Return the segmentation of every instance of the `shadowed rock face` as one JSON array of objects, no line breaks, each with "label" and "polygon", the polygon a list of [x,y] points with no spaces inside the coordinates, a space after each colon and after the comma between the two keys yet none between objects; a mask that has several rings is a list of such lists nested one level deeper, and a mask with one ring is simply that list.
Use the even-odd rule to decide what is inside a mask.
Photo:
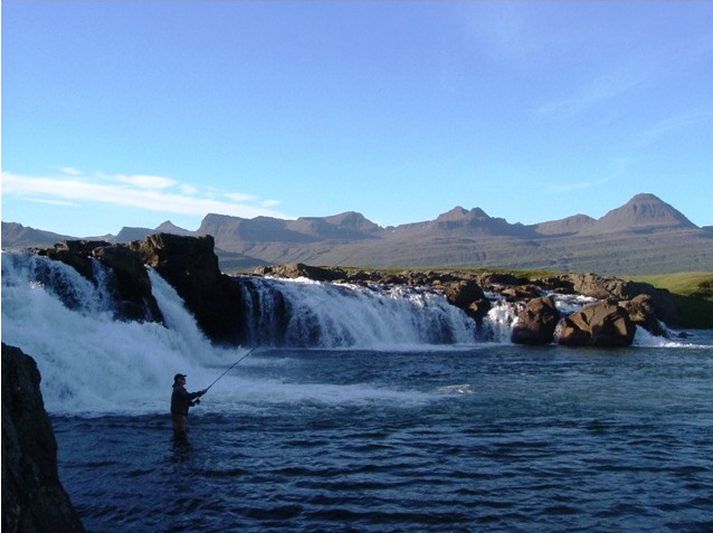
[{"label": "shadowed rock face", "polygon": [[63,241],[51,248],[39,251],[38,253],[71,266],[83,276],[96,284],[93,262],[94,258],[110,269],[112,274],[111,284],[117,306],[116,313],[118,319],[159,322],[163,320],[162,314],[152,293],[150,281],[141,257],[124,246],[111,244],[104,241]]},{"label": "shadowed rock face", "polygon": [[79,518],[59,480],[57,465],[57,445],[50,421],[45,409],[39,387],[41,378],[34,360],[19,349],[2,344],[2,528],[4,532],[46,533],[65,532],[69,533],[85,531]]},{"label": "shadowed rock face", "polygon": [[145,263],[152,267],[169,283],[174,287],[196,319],[201,328],[211,340],[221,343],[237,344],[241,341],[243,323],[240,304],[242,297],[239,285],[234,279],[221,273],[218,264],[218,259],[214,252],[214,239],[210,236],[196,238],[165,234],[158,234],[147,237],[144,241],[132,243],[132,248],[140,253]]}]

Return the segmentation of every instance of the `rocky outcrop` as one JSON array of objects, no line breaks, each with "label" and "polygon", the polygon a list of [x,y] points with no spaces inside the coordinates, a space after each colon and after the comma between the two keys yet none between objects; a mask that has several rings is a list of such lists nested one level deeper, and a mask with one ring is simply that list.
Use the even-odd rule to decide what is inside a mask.
[{"label": "rocky outcrop", "polygon": [[666,336],[667,332],[662,326],[656,315],[653,299],[649,294],[640,294],[629,300],[625,300],[618,303],[627,313],[630,319],[638,326],[642,327],[654,335],[659,336]]},{"label": "rocky outcrop", "polygon": [[39,387],[41,378],[34,360],[20,350],[2,343],[2,531],[7,532],[40,533],[69,532],[84,532],[79,518],[59,480],[57,462],[57,446],[50,420],[45,410]]},{"label": "rocky outcrop", "polygon": [[144,262],[155,269],[165,280],[173,286],[188,308],[194,315],[200,327],[211,340],[219,343],[236,344],[241,341],[243,333],[243,322],[241,314],[241,293],[239,285],[235,279],[221,273],[214,250],[214,241],[211,236],[199,237],[188,237],[162,233],[149,236],[143,241],[131,243],[131,248],[141,254]]},{"label": "rocky outcrop", "polygon": [[520,285],[509,287],[505,287],[498,291],[506,300],[511,302],[534,299],[541,295],[542,291],[539,287],[531,284],[524,285]]},{"label": "rocky outcrop", "polygon": [[600,299],[612,298],[618,301],[631,299],[641,294],[645,294],[651,297],[651,303],[657,317],[672,326],[678,325],[678,307],[674,297],[668,290],[658,289],[647,283],[627,281],[612,277],[606,278],[591,273],[583,274],[569,274],[564,276],[572,283],[573,292]]},{"label": "rocky outcrop", "polygon": [[254,273],[265,276],[272,276],[284,278],[294,278],[303,277],[317,281],[332,281],[346,279],[346,274],[343,270],[336,268],[324,268],[306,265],[301,263],[291,263],[293,264],[258,267]]},{"label": "rocky outcrop", "polygon": [[41,250],[37,253],[72,266],[77,271],[96,285],[98,281],[94,265],[95,260],[107,267],[110,277],[107,281],[115,302],[115,313],[117,318],[127,320],[150,321],[162,321],[162,314],[152,293],[149,278],[140,255],[121,245],[113,245],[104,241],[86,241],[63,241],[52,248]]},{"label": "rocky outcrop", "polygon": [[630,320],[625,310],[611,301],[606,301],[591,305],[565,318],[561,328],[558,342],[563,345],[574,346],[615,347],[628,346],[632,343],[637,326]]},{"label": "rocky outcrop", "polygon": [[554,299],[549,296],[545,297],[541,297],[530,300],[525,308],[519,314],[511,336],[511,341],[516,344],[537,345],[547,344],[553,341],[554,333],[560,318],[560,314],[555,305]]},{"label": "rocky outcrop", "polygon": [[474,280],[442,281],[438,280],[433,283],[432,287],[442,293],[451,304],[461,309],[472,318],[476,320],[481,320],[487,313],[490,309],[491,305],[480,286]]}]

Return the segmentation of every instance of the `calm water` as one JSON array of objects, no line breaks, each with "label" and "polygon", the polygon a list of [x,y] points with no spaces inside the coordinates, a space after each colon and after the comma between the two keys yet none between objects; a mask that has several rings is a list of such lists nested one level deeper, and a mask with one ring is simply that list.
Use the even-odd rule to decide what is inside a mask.
[{"label": "calm water", "polygon": [[[614,351],[564,349],[552,346],[539,349],[485,344],[476,348],[444,351],[400,352],[286,350],[255,353],[233,371],[241,378],[221,380],[192,412],[189,443],[173,443],[168,415],[54,416],[53,421],[59,445],[61,478],[89,531],[570,531],[713,530],[713,350],[709,347],[634,348]],[[189,377],[189,390],[207,386]],[[166,384],[166,410],[171,390]]]}]

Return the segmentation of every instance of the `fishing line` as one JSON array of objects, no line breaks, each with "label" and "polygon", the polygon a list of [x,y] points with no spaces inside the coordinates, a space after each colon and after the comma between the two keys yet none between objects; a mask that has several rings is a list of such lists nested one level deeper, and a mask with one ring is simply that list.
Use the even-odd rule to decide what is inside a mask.
[{"label": "fishing line", "polygon": [[236,366],[242,361],[254,352],[258,348],[256,347],[251,348],[246,354],[241,357],[226,370],[215,379],[205,390],[204,394],[208,392],[209,389],[231,370]]}]

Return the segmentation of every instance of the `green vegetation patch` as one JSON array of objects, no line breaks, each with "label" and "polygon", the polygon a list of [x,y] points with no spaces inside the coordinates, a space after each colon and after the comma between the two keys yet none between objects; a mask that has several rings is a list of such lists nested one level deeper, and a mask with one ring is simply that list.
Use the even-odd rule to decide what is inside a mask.
[{"label": "green vegetation patch", "polygon": [[634,281],[648,282],[658,288],[666,289],[673,293],[678,304],[681,323],[684,327],[692,328],[713,329],[713,272],[693,272],[689,273],[679,273],[660,275],[636,276],[630,277]]}]

